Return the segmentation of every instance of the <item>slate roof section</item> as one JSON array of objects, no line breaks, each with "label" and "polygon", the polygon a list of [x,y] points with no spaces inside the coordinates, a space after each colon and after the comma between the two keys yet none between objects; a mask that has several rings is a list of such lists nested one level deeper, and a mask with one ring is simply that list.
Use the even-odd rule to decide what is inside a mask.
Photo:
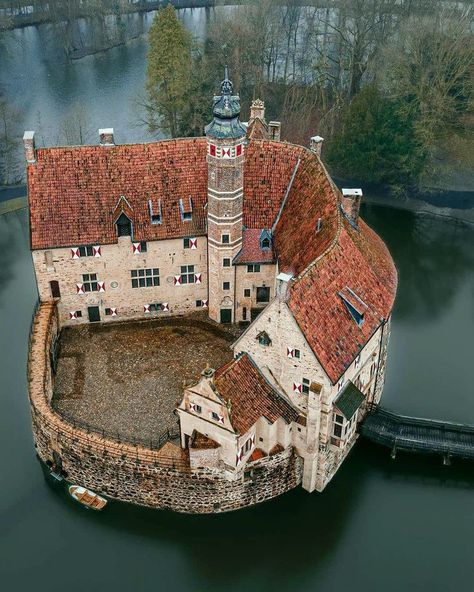
[{"label": "slate roof section", "polygon": [[276,262],[276,256],[272,245],[270,249],[262,249],[260,240],[262,229],[244,229],[242,246],[241,250],[234,259],[234,264],[264,263],[272,263]]},{"label": "slate roof section", "polygon": [[245,434],[262,416],[273,423],[280,417],[288,423],[298,420],[299,412],[274,389],[261,373],[249,355],[245,353],[229,364],[215,371],[214,383],[221,397],[226,401],[231,401],[231,422],[235,430],[241,434]]},{"label": "slate roof section", "polygon": [[341,412],[349,422],[361,405],[365,398],[364,394],[349,380],[346,385],[345,385],[335,401],[334,404]]}]

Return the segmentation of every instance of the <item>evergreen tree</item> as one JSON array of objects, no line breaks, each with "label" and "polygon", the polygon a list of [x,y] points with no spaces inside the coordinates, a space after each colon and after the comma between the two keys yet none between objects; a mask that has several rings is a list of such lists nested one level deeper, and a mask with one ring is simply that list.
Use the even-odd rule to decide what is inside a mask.
[{"label": "evergreen tree", "polygon": [[328,143],[326,158],[336,173],[342,176],[353,178],[369,183],[384,183],[396,186],[407,186],[416,182],[423,168],[425,155],[416,138],[414,127],[414,117],[402,110],[399,102],[383,97],[375,85],[371,85],[361,91],[343,113],[341,131]]},{"label": "evergreen tree", "polygon": [[193,86],[191,79],[193,75],[193,41],[191,35],[178,19],[175,10],[171,4],[159,11],[154,18],[149,34],[149,48],[147,70],[146,95],[147,125],[152,132],[159,129],[173,137],[184,135],[183,122],[188,119],[188,112]]}]

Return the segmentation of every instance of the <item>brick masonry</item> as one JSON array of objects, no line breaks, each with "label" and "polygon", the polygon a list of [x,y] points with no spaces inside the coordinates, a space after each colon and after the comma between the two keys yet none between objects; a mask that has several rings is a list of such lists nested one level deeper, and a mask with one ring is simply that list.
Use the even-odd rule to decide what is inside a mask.
[{"label": "brick masonry", "polygon": [[221,470],[192,470],[186,457],[167,456],[163,450],[151,450],[129,444],[115,442],[77,428],[66,422],[52,410],[50,404],[53,388],[53,378],[49,355],[52,342],[59,330],[58,312],[54,302],[41,303],[34,321],[31,339],[28,369],[29,390],[35,446],[39,459],[48,465],[60,465],[60,469],[68,482],[84,486],[114,499],[154,508],[168,509],[188,513],[214,513],[234,510],[270,499],[300,485],[302,478],[302,459],[293,453],[291,448],[275,455],[247,464],[244,472],[231,474]]}]

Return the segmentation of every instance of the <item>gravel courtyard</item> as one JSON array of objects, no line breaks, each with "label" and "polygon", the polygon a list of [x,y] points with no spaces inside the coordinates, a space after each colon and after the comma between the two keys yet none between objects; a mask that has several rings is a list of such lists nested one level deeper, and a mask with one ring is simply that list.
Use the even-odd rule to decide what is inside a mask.
[{"label": "gravel courtyard", "polygon": [[61,334],[53,404],[54,408],[69,418],[73,418],[96,429],[119,435],[122,440],[157,441],[158,437],[168,428],[176,425],[176,417],[173,411],[181,399],[184,381],[196,381],[208,362],[211,367],[217,368],[233,359],[230,345],[235,338],[234,332],[195,317],[180,318],[106,324],[92,324],[64,328]]}]

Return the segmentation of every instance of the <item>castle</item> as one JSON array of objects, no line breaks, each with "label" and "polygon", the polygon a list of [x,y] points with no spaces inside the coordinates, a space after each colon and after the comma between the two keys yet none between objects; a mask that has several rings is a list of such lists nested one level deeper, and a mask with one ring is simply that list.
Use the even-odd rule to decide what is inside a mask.
[{"label": "castle", "polygon": [[[371,404],[379,402],[383,387],[392,309],[398,277],[385,243],[358,217],[362,193],[359,189],[338,190],[321,161],[322,137],[314,136],[309,149],[280,141],[280,122],[266,122],[263,102],[253,102],[248,123],[240,122],[240,102],[226,73],[219,95],[214,97],[213,117],[202,138],[170,140],[145,144],[115,145],[113,129],[101,129],[99,146],[36,149],[33,132],[25,132],[32,254],[41,304],[33,333],[29,367],[30,393],[36,449],[41,460],[75,481],[112,497],[140,504],[192,512],[212,512],[238,508],[272,497],[300,484],[308,492],[324,490],[357,439],[357,426]],[[218,369],[206,368],[197,382],[184,386],[178,410],[181,465],[160,466],[160,452],[119,445],[95,434],[86,435],[57,416],[50,403],[54,392],[54,368],[48,354],[64,326],[190,315],[196,311],[206,311],[211,323],[239,325],[244,329],[232,345],[234,359]],[[191,478],[196,495],[186,498]]]}]

